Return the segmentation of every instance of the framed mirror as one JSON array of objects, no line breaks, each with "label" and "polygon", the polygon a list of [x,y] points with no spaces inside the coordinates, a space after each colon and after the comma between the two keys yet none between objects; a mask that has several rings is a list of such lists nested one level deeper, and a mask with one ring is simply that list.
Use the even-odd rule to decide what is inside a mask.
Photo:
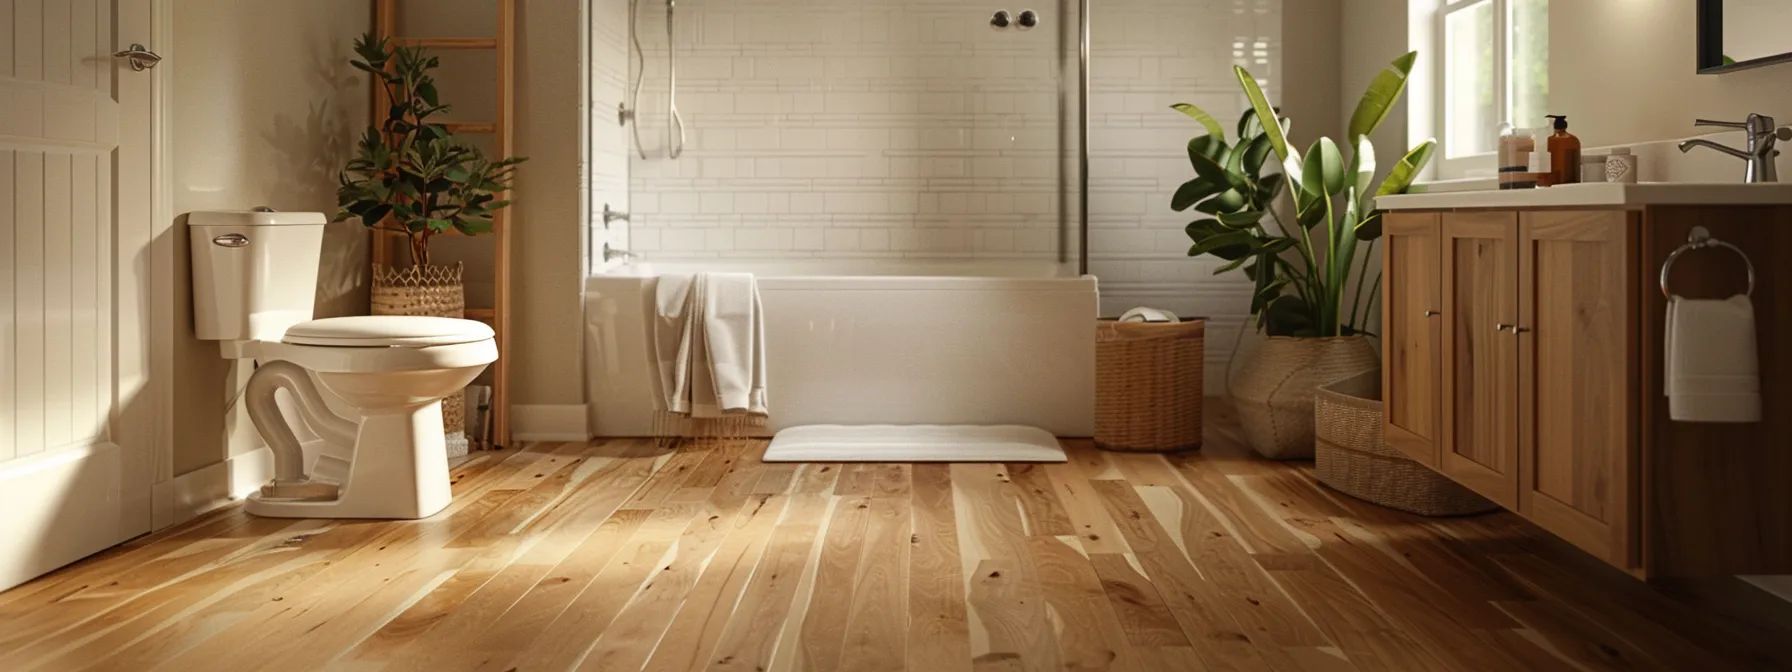
[{"label": "framed mirror", "polygon": [[1792,61],[1792,6],[1792,0],[1698,0],[1698,69],[1701,74],[1716,74]]}]

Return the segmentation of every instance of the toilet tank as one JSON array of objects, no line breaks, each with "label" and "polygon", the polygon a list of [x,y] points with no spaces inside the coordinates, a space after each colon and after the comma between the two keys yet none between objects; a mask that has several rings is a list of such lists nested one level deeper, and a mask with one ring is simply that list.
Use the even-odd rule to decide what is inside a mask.
[{"label": "toilet tank", "polygon": [[318,212],[204,211],[188,214],[195,329],[198,339],[227,341],[280,340],[288,327],[312,319],[323,232],[327,217]]}]

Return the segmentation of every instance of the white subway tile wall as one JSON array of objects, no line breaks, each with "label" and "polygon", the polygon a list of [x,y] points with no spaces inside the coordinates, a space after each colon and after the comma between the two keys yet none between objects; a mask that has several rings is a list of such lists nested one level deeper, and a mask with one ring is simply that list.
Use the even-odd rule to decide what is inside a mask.
[{"label": "white subway tile wall", "polygon": [[606,244],[625,251],[638,241],[631,240],[629,223],[618,221],[605,232],[602,210],[606,205],[615,211],[628,213],[632,205],[628,178],[632,145],[628,135],[630,130],[615,123],[618,105],[625,100],[628,77],[627,24],[628,0],[594,0],[592,4],[591,61],[589,65],[591,113],[595,116],[591,125],[589,172],[589,190],[591,207],[595,210],[590,220],[595,230],[588,238],[590,245],[588,267],[599,268],[605,264],[603,253]]},{"label": "white subway tile wall", "polygon": [[[812,0],[773,0],[753,3],[685,0],[676,5],[677,105],[687,128],[681,159],[668,159],[666,24],[663,3],[643,2],[637,30],[646,53],[640,124],[648,159],[634,159],[629,169],[636,217],[632,225],[634,249],[658,256],[1002,257],[1057,258],[1065,181],[1059,95],[1069,94],[1058,29],[995,31],[989,24],[991,8],[945,0],[901,0],[883,3]],[[1065,20],[1052,8],[1043,8],[1046,22]]]}]

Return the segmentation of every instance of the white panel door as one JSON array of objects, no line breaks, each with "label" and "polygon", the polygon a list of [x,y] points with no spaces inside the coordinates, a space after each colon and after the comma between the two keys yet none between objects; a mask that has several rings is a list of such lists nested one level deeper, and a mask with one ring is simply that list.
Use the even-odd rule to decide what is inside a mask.
[{"label": "white panel door", "polygon": [[0,591],[148,530],[155,400],[148,394],[149,283],[151,231],[149,188],[152,72],[135,72],[111,56],[134,42],[151,43],[150,0],[0,0],[0,268],[0,362]]}]

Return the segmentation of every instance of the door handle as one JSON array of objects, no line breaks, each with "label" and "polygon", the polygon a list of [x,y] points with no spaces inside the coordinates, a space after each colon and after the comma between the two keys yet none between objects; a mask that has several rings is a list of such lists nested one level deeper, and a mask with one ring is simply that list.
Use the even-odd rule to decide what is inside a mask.
[{"label": "door handle", "polygon": [[112,56],[116,59],[122,59],[129,63],[132,70],[140,72],[154,67],[162,61],[162,57],[139,44],[133,43],[126,50],[115,52]]}]

